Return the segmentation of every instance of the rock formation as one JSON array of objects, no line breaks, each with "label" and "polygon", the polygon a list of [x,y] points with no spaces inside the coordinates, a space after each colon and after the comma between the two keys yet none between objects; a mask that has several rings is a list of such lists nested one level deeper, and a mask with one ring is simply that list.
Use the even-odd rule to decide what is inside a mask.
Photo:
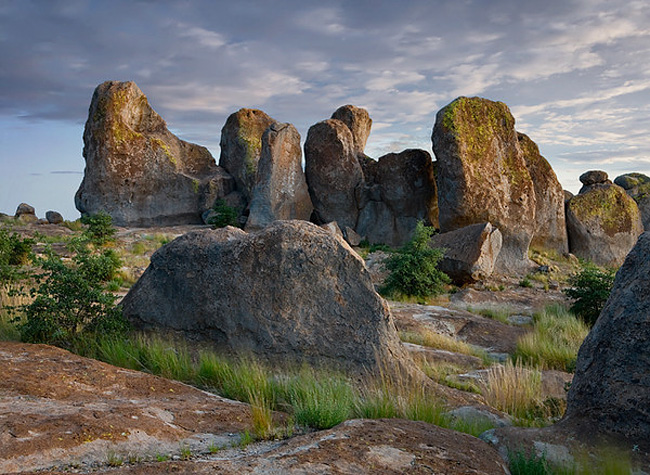
[{"label": "rock formation", "polygon": [[559,182],[555,173],[548,162],[539,152],[538,146],[526,135],[518,132],[518,141],[524,155],[524,159],[532,180],[535,192],[535,229],[531,245],[540,248],[554,250],[561,254],[568,253],[568,240],[566,228],[564,194],[563,188]]},{"label": "rock formation", "polygon": [[364,157],[365,146],[371,130],[372,122],[367,110],[351,105],[340,106],[332,115],[330,119],[337,119],[344,123],[350,130],[352,134],[354,146],[354,152],[357,157]]},{"label": "rock formation", "polygon": [[249,216],[246,225],[246,231],[261,229],[275,220],[287,220],[292,219],[309,220],[313,209],[301,163],[302,156],[300,141],[300,135],[293,125],[287,124],[274,123],[264,133],[262,139],[262,150],[257,172],[257,182],[252,191]]},{"label": "rock formation", "polygon": [[614,183],[622,187],[630,197],[634,199],[638,206],[643,224],[646,231],[650,230],[650,177],[640,173],[630,173],[628,174],[619,176],[614,181]]},{"label": "rock formation", "polygon": [[46,212],[46,218],[49,224],[60,224],[64,222],[64,218],[63,217],[59,212],[50,210]]},{"label": "rock formation", "polygon": [[246,202],[250,201],[253,188],[256,184],[258,165],[262,151],[262,136],[266,129],[276,121],[261,110],[253,109],[242,109],[230,115],[222,129],[220,143],[221,151],[219,164],[234,177],[237,190],[242,193]]},{"label": "rock formation", "polygon": [[21,221],[28,223],[33,223],[38,221],[38,217],[36,216],[34,207],[26,203],[20,203],[17,208],[14,216]]},{"label": "rock formation", "polygon": [[535,231],[535,190],[520,147],[514,125],[514,118],[505,104],[484,99],[460,97],[438,112],[432,135],[433,148],[438,164],[438,197],[440,231],[447,232],[477,223],[490,222],[500,230],[503,236],[503,246],[497,261],[497,271],[505,273],[520,273],[528,271],[531,265],[527,256],[528,248]]},{"label": "rock formation", "polygon": [[206,148],[180,140],[168,130],[165,122],[151,107],[142,91],[132,82],[107,81],[97,87],[93,95],[84,132],[85,175],[75,198],[75,205],[82,214],[92,214],[103,211],[112,216],[114,224],[121,226],[145,226],[201,223],[201,213],[212,206],[216,198],[225,196],[234,189],[234,180],[222,169],[217,167],[213,158]]},{"label": "rock formation", "polygon": [[568,420],[585,419],[598,430],[622,435],[630,440],[630,444],[647,443],[650,432],[650,418],[648,412],[650,405],[650,328],[648,321],[650,310],[650,233],[644,233],[629,254],[616,276],[611,294],[597,321],[579,350],[575,375],[569,392],[566,416]]},{"label": "rock formation", "polygon": [[411,238],[417,222],[421,220],[428,225],[437,226],[438,213],[436,184],[433,172],[433,164],[430,154],[423,150],[412,149],[397,153],[391,153],[380,157],[378,161],[367,159],[364,171],[365,183],[362,206],[356,228],[356,232],[372,243],[384,243],[397,248]]},{"label": "rock formation", "polygon": [[579,194],[570,199],[566,209],[567,227],[570,251],[578,257],[590,260],[599,265],[612,266],[618,266],[622,264],[625,257],[636,242],[638,237],[643,231],[643,226],[638,208],[634,200],[627,195],[623,189],[610,183],[600,182],[585,185]]},{"label": "rock formation", "polygon": [[484,280],[493,273],[496,260],[502,248],[502,236],[499,230],[494,227],[489,223],[479,223],[445,233],[434,235],[429,243],[432,247],[445,249],[445,255],[437,267],[447,274],[455,284],[460,285]]},{"label": "rock formation", "polygon": [[604,171],[598,170],[593,170],[583,173],[578,179],[584,184],[579,193],[580,194],[584,193],[595,187],[598,187],[598,185],[608,185],[612,183],[608,178],[608,174]]},{"label": "rock formation", "polygon": [[318,224],[322,224],[332,221],[336,221],[342,229],[346,226],[355,228],[358,220],[361,197],[364,181],[363,172],[356,155],[353,135],[345,123],[335,119],[328,119],[312,126],[309,130],[305,145],[305,173],[314,210],[315,219]]},{"label": "rock formation", "polygon": [[147,270],[123,300],[124,315],[138,328],[175,331],[193,339],[208,341],[219,351],[254,355],[278,364],[294,364],[302,361],[319,366],[332,366],[348,371],[356,376],[384,373],[415,374],[415,367],[402,347],[386,304],[376,293],[362,260],[337,238],[314,224],[303,221],[277,221],[256,233],[248,234],[234,228],[193,232],[178,238],[155,253]]}]

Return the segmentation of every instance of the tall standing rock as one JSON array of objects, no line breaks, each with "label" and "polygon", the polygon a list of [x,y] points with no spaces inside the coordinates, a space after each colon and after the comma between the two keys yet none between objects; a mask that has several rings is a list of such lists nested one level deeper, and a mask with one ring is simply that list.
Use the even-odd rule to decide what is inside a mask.
[{"label": "tall standing rock", "polygon": [[305,145],[305,173],[317,223],[322,224],[336,220],[341,228],[348,227],[354,229],[357,223],[364,180],[362,169],[355,152],[354,138],[350,130],[345,123],[335,119],[328,119],[312,126],[309,130]]},{"label": "tall standing rock", "polygon": [[351,105],[340,106],[332,115],[330,119],[336,119],[345,123],[352,133],[354,145],[354,153],[359,157],[365,157],[364,151],[371,129],[372,121],[366,109],[361,108]]},{"label": "tall standing rock", "polygon": [[588,190],[575,196],[567,203],[566,214],[570,251],[578,257],[590,260],[599,265],[618,266],[622,264],[626,256],[636,242],[638,237],[644,231],[638,207],[633,199],[629,197],[621,187],[610,183],[594,183],[586,186]]},{"label": "tall standing rock", "polygon": [[275,220],[288,220],[292,219],[309,220],[313,209],[301,163],[302,156],[300,140],[300,135],[293,125],[287,124],[274,123],[265,132],[262,137],[262,150],[257,173],[257,183],[253,189],[250,207],[250,212],[246,226],[247,231],[256,230],[264,227]]},{"label": "tall standing rock", "polygon": [[650,435],[650,329],[649,321],[650,303],[650,233],[644,233],[629,254],[616,276],[611,294],[598,319],[579,350],[574,378],[568,396],[566,422],[585,418],[594,429],[624,436],[630,440],[630,444],[642,444],[647,446]]},{"label": "tall standing rock", "polygon": [[111,215],[115,224],[123,226],[145,226],[201,223],[201,212],[212,206],[216,198],[225,196],[234,189],[234,181],[224,170],[218,167],[206,148],[180,140],[168,130],[165,122],[150,106],[146,97],[134,82],[107,81],[97,87],[93,95],[84,132],[85,175],[75,198],[75,205],[82,214],[92,214],[103,211]]},{"label": "tall standing rock", "polygon": [[442,109],[437,114],[432,136],[433,149],[438,161],[438,199],[440,227],[443,232],[451,231],[471,224],[490,222],[501,231],[503,238],[502,249],[497,259],[496,271],[506,273],[520,273],[529,270],[528,248],[535,231],[535,190],[520,147],[514,126],[516,122],[505,104],[484,99],[460,97]]},{"label": "tall standing rock", "polygon": [[631,198],[634,199],[638,206],[643,224],[646,231],[650,230],[650,177],[640,173],[630,173],[617,177],[614,181],[614,183],[622,187]]},{"label": "tall standing rock", "polygon": [[365,237],[372,243],[383,243],[396,247],[400,246],[411,238],[417,222],[422,220],[427,225],[437,226],[438,213],[436,184],[433,169],[433,164],[430,154],[424,150],[411,149],[398,153],[391,153],[380,157],[377,162],[369,161],[365,169],[365,178],[364,199],[356,230],[358,234]]},{"label": "tall standing rock", "polygon": [[256,182],[258,165],[262,150],[262,136],[266,129],[276,121],[261,110],[244,108],[230,115],[222,129],[220,145],[221,149],[219,164],[234,177],[237,189],[244,197],[246,202],[250,201],[253,188]]},{"label": "tall standing rock", "polygon": [[524,159],[534,185],[536,206],[535,211],[535,229],[531,245],[563,253],[568,253],[568,240],[566,228],[564,194],[563,188],[559,182],[556,175],[548,161],[539,153],[538,146],[526,135],[518,132],[518,141],[524,155]]}]

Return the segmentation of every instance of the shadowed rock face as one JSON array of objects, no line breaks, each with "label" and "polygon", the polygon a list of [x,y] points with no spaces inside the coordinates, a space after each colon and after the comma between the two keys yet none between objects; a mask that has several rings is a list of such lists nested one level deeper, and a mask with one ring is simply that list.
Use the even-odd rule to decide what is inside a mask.
[{"label": "shadowed rock face", "polygon": [[332,115],[330,119],[336,119],[342,121],[350,130],[353,136],[354,152],[358,157],[363,157],[365,146],[371,130],[372,122],[367,110],[351,105],[340,106]]},{"label": "shadowed rock face", "polygon": [[277,121],[269,116],[261,110],[244,108],[230,115],[222,129],[220,145],[221,150],[219,165],[234,177],[237,189],[244,197],[247,203],[251,198],[252,189],[256,185],[258,164],[262,151],[262,136],[266,129]]},{"label": "shadowed rock face", "polygon": [[226,352],[257,355],[265,360],[280,364],[306,362],[319,366],[334,366],[358,376],[378,373],[382,370],[392,374],[415,374],[415,366],[401,346],[391,315],[385,303],[375,292],[369,275],[362,260],[337,238],[314,224],[303,221],[277,221],[256,233],[248,234],[233,228],[189,233],[164,246],[152,256],[151,264],[123,301],[124,314],[140,329],[165,329],[182,333],[189,338],[210,341],[216,349]]},{"label": "shadowed rock face", "polygon": [[103,211],[112,216],[114,224],[122,226],[145,226],[201,223],[201,213],[212,205],[217,198],[225,196],[234,189],[234,181],[224,170],[216,166],[214,159],[206,148],[180,140],[168,130],[165,122],[150,106],[145,95],[133,82],[107,81],[98,86],[93,95],[84,132],[84,156],[86,163],[84,178],[75,197],[75,205],[82,214],[92,214]]},{"label": "shadowed rock face", "polygon": [[568,253],[568,242],[565,215],[565,197],[564,192],[552,168],[546,159],[540,155],[537,145],[525,134],[517,133],[519,144],[523,152],[524,159],[534,185],[536,206],[535,211],[535,229],[531,245],[540,248],[554,250],[560,253]]},{"label": "shadowed rock face", "polygon": [[432,135],[433,148],[438,164],[438,198],[440,229],[445,233],[471,224],[490,222],[502,232],[503,246],[496,263],[496,271],[504,273],[520,273],[528,271],[531,265],[527,255],[528,248],[535,231],[535,190],[520,147],[514,125],[514,118],[505,104],[484,99],[460,97],[438,112]]},{"label": "shadowed rock face", "polygon": [[616,185],[603,183],[589,185],[588,191],[579,194],[570,199],[566,208],[567,227],[570,249],[572,253],[579,257],[590,260],[599,265],[614,266],[621,265],[629,251],[634,245],[638,237],[643,231],[643,226],[638,207],[632,198],[627,195],[623,189]]},{"label": "shadowed rock face", "polygon": [[622,435],[637,444],[646,444],[650,433],[650,328],[649,320],[650,306],[650,233],[643,233],[617,273],[612,292],[600,316],[579,350],[575,375],[568,397],[566,420],[585,419],[595,424],[598,430]]},{"label": "shadowed rock face", "polygon": [[630,173],[628,174],[619,176],[614,181],[614,183],[622,187],[631,198],[634,199],[638,206],[643,224],[646,231],[650,230],[650,177],[640,173]]},{"label": "shadowed rock face", "polygon": [[313,209],[301,163],[302,154],[300,144],[300,135],[292,124],[273,123],[262,136],[262,151],[257,174],[257,183],[253,189],[249,217],[246,224],[246,231],[261,229],[275,220],[285,220],[292,219],[309,220]]}]

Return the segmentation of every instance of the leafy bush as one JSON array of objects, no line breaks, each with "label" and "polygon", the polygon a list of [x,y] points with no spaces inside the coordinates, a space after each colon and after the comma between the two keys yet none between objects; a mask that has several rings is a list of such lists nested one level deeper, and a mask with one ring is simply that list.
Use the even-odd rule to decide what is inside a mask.
[{"label": "leafy bush", "polygon": [[0,283],[6,283],[16,279],[20,274],[17,267],[27,264],[32,254],[32,247],[34,240],[22,237],[15,233],[10,234],[3,228],[0,232]]},{"label": "leafy bush", "polygon": [[229,226],[239,227],[238,218],[239,212],[234,208],[226,204],[225,200],[221,199],[218,199],[213,206],[214,216],[208,219],[208,224],[212,225],[214,229]]},{"label": "leafy bush", "polygon": [[565,295],[574,300],[570,310],[582,319],[586,323],[591,326],[595,323],[611,292],[613,286],[615,275],[615,271],[610,269],[603,270],[592,264],[588,264],[578,273],[570,277],[568,283],[572,286],[564,291]]},{"label": "leafy bush", "polygon": [[81,223],[89,226],[83,231],[83,236],[91,242],[100,246],[105,244],[110,241],[113,241],[116,230],[113,226],[112,217],[104,212],[100,212],[92,215],[84,215],[81,219]]},{"label": "leafy bush", "polygon": [[22,340],[27,342],[46,343],[69,348],[74,344],[76,339],[86,333],[119,334],[127,330],[128,325],[121,315],[121,309],[115,305],[116,296],[105,291],[105,284],[114,274],[120,263],[113,251],[96,254],[91,253],[87,248],[79,247],[72,259],[72,265],[68,266],[50,250],[45,258],[40,258],[35,261],[41,267],[42,272],[34,276],[37,286],[29,291],[34,301],[19,307],[24,316],[16,319]]},{"label": "leafy bush", "polygon": [[444,290],[444,286],[450,282],[450,278],[436,267],[444,254],[443,249],[430,248],[429,241],[434,231],[433,227],[427,227],[422,222],[418,222],[412,239],[389,256],[384,263],[385,268],[390,272],[383,286],[380,290],[383,295],[390,297],[397,297],[401,295],[423,298],[439,294]]}]

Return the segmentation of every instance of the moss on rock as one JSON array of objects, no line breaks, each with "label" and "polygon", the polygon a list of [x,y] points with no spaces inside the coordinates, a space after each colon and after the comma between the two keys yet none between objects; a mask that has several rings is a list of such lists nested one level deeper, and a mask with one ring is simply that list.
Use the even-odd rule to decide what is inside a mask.
[{"label": "moss on rock", "polygon": [[639,210],[635,202],[619,187],[615,185],[593,189],[588,192],[577,195],[568,202],[568,210],[588,228],[601,228],[610,237],[623,232],[627,233],[640,218]]}]

